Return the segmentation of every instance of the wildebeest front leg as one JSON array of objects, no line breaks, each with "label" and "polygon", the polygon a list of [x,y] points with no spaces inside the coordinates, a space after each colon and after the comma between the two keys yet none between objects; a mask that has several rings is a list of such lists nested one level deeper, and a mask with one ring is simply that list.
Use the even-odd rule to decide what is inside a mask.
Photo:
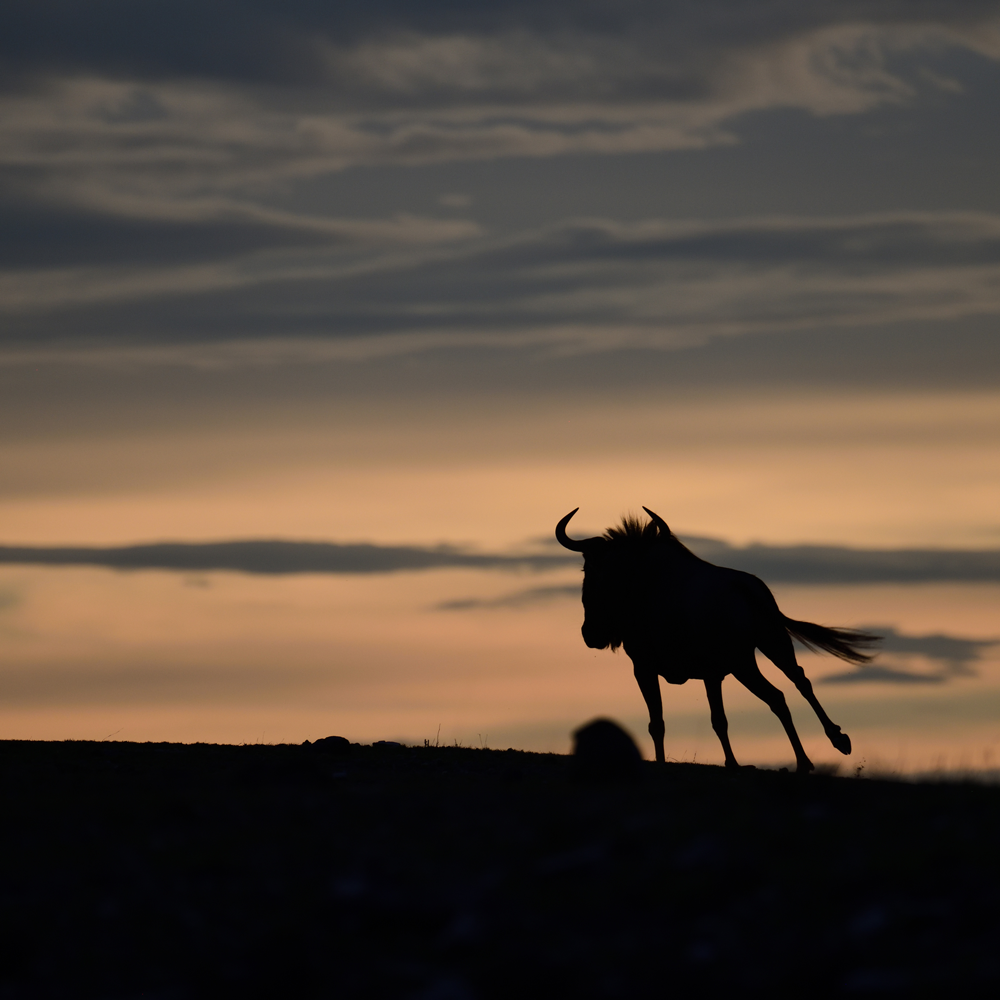
[{"label": "wildebeest front leg", "polygon": [[728,722],[725,714],[722,696],[722,678],[706,678],[704,682],[710,709],[712,726],[722,745],[724,753],[726,767],[738,769],[739,765],[733,753],[728,735]]},{"label": "wildebeest front leg", "polygon": [[733,675],[753,693],[767,704],[781,722],[790,740],[796,757],[797,771],[803,772],[812,771],[814,766],[806,754],[796,731],[783,693],[766,679],[760,671],[755,661],[746,667],[733,671]]},{"label": "wildebeest front leg", "polygon": [[634,665],[634,675],[647,706],[650,719],[648,730],[654,744],[655,760],[660,763],[665,762],[664,742],[665,728],[662,713],[662,700],[658,674],[653,671]]}]

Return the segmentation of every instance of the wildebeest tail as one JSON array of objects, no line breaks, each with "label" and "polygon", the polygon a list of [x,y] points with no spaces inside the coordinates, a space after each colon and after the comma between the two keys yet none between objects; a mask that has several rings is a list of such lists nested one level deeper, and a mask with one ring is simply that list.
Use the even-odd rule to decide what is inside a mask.
[{"label": "wildebeest tail", "polygon": [[782,615],[784,626],[790,635],[812,651],[820,649],[848,662],[857,664],[869,662],[875,655],[863,651],[880,641],[882,637],[865,631],[822,626],[814,623],[792,620]]}]

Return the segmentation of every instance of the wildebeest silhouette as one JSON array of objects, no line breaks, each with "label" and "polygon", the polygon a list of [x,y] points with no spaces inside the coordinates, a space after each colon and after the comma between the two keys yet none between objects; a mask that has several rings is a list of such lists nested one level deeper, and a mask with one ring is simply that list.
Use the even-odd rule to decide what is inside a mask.
[{"label": "wildebeest silhouette", "polygon": [[657,761],[664,762],[664,727],[659,677],[678,685],[692,678],[704,680],[713,728],[721,741],[727,767],[739,767],[730,744],[721,687],[725,675],[732,674],[777,714],[794,748],[798,772],[814,769],[796,732],[783,693],[762,675],[756,663],[755,648],[765,654],[795,685],[815,711],[834,747],[845,755],[851,752],[851,739],[826,715],[796,658],[791,638],[855,664],[872,659],[863,650],[880,638],[869,633],[792,620],[783,615],[768,587],[754,575],[703,561],[682,544],[658,515],[644,507],[652,521],[644,524],[630,515],[603,535],[583,540],[569,539],[565,529],[579,507],[558,521],[555,538],[565,547],[584,554],[583,600],[585,615],[582,633],[586,646],[598,649],[623,647],[633,663],[634,674],[649,711],[649,728]]}]

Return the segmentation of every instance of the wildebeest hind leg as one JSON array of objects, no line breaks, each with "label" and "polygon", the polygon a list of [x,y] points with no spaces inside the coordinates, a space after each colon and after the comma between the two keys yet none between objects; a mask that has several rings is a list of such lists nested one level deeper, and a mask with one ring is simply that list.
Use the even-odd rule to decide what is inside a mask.
[{"label": "wildebeest hind leg", "polygon": [[835,748],[843,754],[848,755],[852,752],[851,740],[828,716],[815,695],[811,683],[797,661],[791,640],[784,631],[780,637],[768,641],[767,646],[758,647],[795,685],[797,689],[812,707],[823,727],[825,733]]},{"label": "wildebeest hind leg", "polygon": [[726,767],[737,768],[739,765],[733,753],[728,735],[728,722],[725,714],[722,696],[722,677],[715,677],[704,681],[710,709],[712,726],[722,745],[724,753]]},{"label": "wildebeest hind leg", "polygon": [[783,693],[766,679],[760,671],[755,662],[751,664],[733,671],[733,675],[754,694],[767,704],[781,722],[791,742],[796,758],[797,771],[804,772],[813,770],[813,765],[806,754],[796,731]]}]

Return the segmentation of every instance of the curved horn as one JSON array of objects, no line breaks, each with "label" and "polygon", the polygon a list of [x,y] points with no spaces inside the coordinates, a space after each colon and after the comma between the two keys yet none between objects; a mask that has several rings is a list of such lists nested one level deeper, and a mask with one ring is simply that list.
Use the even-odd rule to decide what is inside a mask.
[{"label": "curved horn", "polygon": [[599,538],[594,538],[582,540],[576,540],[569,538],[566,532],[566,527],[571,519],[580,508],[576,508],[561,519],[556,526],[555,533],[556,538],[561,545],[573,551],[579,552],[583,552],[589,547],[591,543],[602,540]]},{"label": "curved horn", "polygon": [[657,526],[661,534],[668,536],[672,533],[671,532],[667,524],[655,513],[648,508],[644,506],[643,509]]}]

